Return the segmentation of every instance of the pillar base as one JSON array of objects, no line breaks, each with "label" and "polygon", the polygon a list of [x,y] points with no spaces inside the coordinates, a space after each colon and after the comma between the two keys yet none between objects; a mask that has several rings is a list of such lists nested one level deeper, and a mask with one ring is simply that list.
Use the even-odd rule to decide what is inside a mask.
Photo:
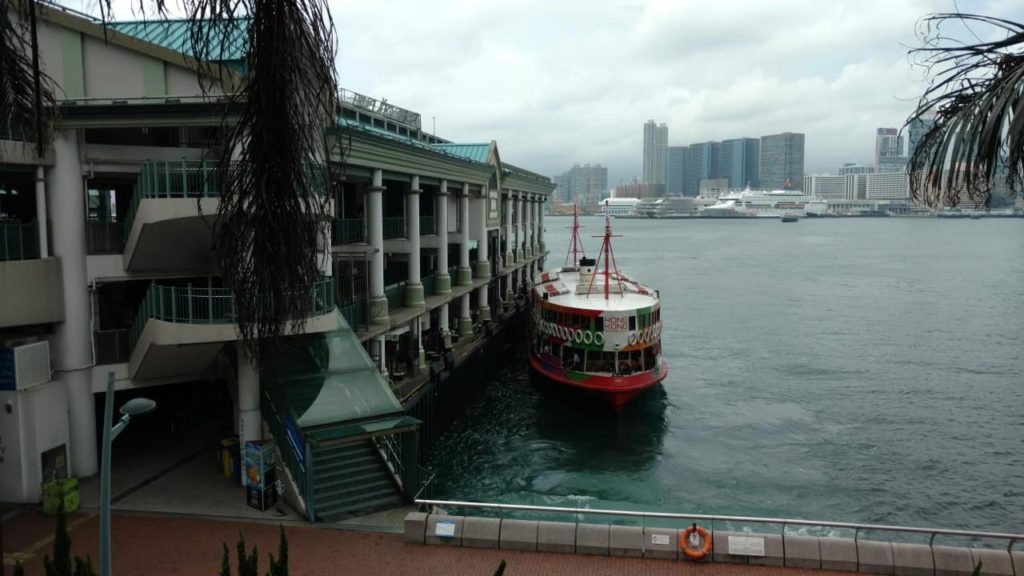
[{"label": "pillar base", "polygon": [[459,267],[457,270],[457,278],[456,283],[460,286],[467,286],[472,285],[472,270],[467,267]]},{"label": "pillar base", "polygon": [[477,260],[474,264],[474,276],[478,279],[488,279],[491,277],[490,264],[489,260]]},{"label": "pillar base", "polygon": [[435,295],[442,295],[451,293],[452,281],[450,276],[446,273],[435,276]]},{"label": "pillar base", "polygon": [[385,327],[390,326],[390,320],[388,308],[388,301],[386,297],[382,295],[372,297],[369,302],[368,308],[369,320],[370,325],[376,327]]},{"label": "pillar base", "polygon": [[404,302],[405,307],[413,308],[424,307],[425,305],[424,292],[424,286],[420,283],[407,283],[404,288]]},{"label": "pillar base", "polygon": [[443,336],[443,344],[446,351],[452,348],[452,343],[451,332],[445,329]]},{"label": "pillar base", "polygon": [[426,354],[425,350],[421,347],[418,351],[417,363],[417,367],[420,374],[425,373],[427,369]]},{"label": "pillar base", "polygon": [[458,332],[460,337],[468,337],[472,336],[473,332],[472,327],[472,320],[469,318],[458,318]]},{"label": "pillar base", "polygon": [[491,310],[489,306],[485,305],[478,308],[479,317],[482,322],[487,322],[491,321]]}]

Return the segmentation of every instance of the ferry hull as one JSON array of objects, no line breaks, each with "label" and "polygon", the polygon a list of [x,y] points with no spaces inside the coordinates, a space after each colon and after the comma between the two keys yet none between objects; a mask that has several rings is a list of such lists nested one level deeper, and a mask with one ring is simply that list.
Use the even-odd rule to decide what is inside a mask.
[{"label": "ferry hull", "polygon": [[570,371],[560,368],[556,357],[552,356],[550,363],[530,354],[529,359],[531,372],[534,376],[566,389],[575,390],[592,397],[618,411],[642,392],[660,383],[668,374],[667,365],[662,361],[657,369],[628,376],[607,376]]}]

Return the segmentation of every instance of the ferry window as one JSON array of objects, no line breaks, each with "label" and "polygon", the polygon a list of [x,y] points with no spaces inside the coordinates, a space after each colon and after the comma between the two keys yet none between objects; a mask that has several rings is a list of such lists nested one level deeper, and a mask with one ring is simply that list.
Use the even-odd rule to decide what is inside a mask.
[{"label": "ferry window", "polygon": [[601,316],[595,318],[594,325],[594,330],[598,332],[603,332],[604,329],[603,324],[603,317],[599,317]]},{"label": "ferry window", "polygon": [[629,330],[636,330],[636,317],[634,316],[630,316],[629,319]]}]

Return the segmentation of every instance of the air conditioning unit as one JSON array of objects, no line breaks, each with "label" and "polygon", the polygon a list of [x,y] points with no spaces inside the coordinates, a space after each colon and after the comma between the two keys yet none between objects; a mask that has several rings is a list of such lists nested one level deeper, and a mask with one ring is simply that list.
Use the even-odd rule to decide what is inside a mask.
[{"label": "air conditioning unit", "polygon": [[43,340],[37,342],[14,345],[7,343],[0,349],[0,390],[20,390],[51,381],[51,375],[49,341]]}]

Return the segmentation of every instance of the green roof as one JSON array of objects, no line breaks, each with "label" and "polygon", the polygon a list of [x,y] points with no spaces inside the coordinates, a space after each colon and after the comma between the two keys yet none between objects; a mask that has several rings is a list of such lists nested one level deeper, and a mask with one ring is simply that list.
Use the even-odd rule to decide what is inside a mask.
[{"label": "green roof", "polygon": [[[194,56],[191,39],[190,22],[186,20],[153,20],[151,21],[133,21],[111,22],[106,25],[111,29],[150,43],[190,56]],[[225,31],[216,36],[209,49],[209,60],[213,62],[244,62],[249,19],[238,19],[229,28],[227,24],[219,26]],[[210,22],[203,22],[203,25],[210,26]]]},{"label": "green roof", "polygon": [[483,154],[483,160],[478,160],[444,148],[450,146],[457,147],[486,146],[490,145],[463,145],[441,144],[432,144],[367,124],[343,118],[338,118],[337,125],[342,128],[375,135],[428,151],[441,154],[462,160],[467,160],[481,164],[487,164],[487,154]]},{"label": "green roof", "polygon": [[432,147],[448,154],[481,163],[488,163],[488,159],[490,148],[490,143],[480,144],[456,144],[446,143],[444,144],[433,144]]}]

